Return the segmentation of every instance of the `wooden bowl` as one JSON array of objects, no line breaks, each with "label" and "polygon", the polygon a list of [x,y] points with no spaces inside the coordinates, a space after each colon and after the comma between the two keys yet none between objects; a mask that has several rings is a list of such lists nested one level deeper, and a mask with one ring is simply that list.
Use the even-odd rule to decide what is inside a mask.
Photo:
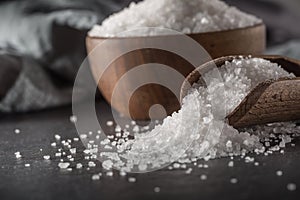
[{"label": "wooden bowl", "polygon": [[[236,128],[240,128],[254,125],[296,120],[300,120],[300,61],[282,56],[270,56],[255,56],[253,57],[263,58],[277,64],[281,65],[282,68],[291,73],[295,74],[296,78],[282,78],[278,80],[271,80],[261,83],[251,91],[238,106],[238,107],[227,116],[228,123]],[[231,61],[238,56],[228,56],[219,58],[204,64],[196,69],[188,75],[181,88],[181,102],[188,93],[188,91],[193,84],[200,81],[205,85],[204,81],[201,79],[201,75],[215,67],[215,66],[220,67],[227,61],[231,62]]]},{"label": "wooden bowl", "polygon": [[[162,44],[169,38],[177,36],[169,35],[162,36],[142,37],[114,38],[109,38],[93,37],[87,36],[86,41],[87,51],[89,55],[90,66],[95,80],[99,80],[98,86],[103,96],[111,105],[115,109],[119,112],[128,116],[136,120],[148,120],[149,116],[148,112],[152,105],[159,104],[164,107],[168,115],[172,113],[180,108],[179,96],[180,90],[179,85],[177,93],[157,84],[148,84],[138,88],[132,95],[129,91],[133,84],[130,80],[122,85],[122,92],[115,94],[114,98],[119,99],[118,101],[112,101],[112,97],[114,89],[120,79],[129,71],[139,65],[150,63],[158,63],[166,65],[176,70],[185,77],[196,68],[185,59],[168,51],[149,48],[141,49],[137,49],[122,55],[117,58],[106,68],[100,60],[113,54],[121,53],[124,48],[130,48],[131,45],[144,44],[146,39],[159,40]],[[260,24],[255,26],[239,29],[215,32],[194,34],[187,35],[198,43],[204,47],[204,48],[213,59],[221,56],[241,54],[261,54],[265,49],[265,24]],[[145,71],[139,79],[143,80],[145,77],[155,79],[159,74],[150,70]],[[107,46],[103,50],[101,46],[97,48],[95,47],[105,41],[114,43],[113,47]],[[197,66],[209,61],[209,57],[198,61]],[[159,113],[150,117],[152,118],[161,119],[163,116]],[[129,103],[123,99],[130,98]],[[103,76],[99,77],[102,72]]]}]

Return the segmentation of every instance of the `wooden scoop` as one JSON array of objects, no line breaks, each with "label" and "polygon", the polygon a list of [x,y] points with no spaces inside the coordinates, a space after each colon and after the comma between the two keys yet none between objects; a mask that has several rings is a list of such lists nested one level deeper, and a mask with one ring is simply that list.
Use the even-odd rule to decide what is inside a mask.
[{"label": "wooden scoop", "polygon": [[[296,78],[284,78],[277,80],[271,80],[261,83],[252,90],[239,105],[236,109],[227,116],[228,123],[236,128],[240,128],[253,125],[296,120],[300,120],[300,61],[285,57],[275,56],[254,56],[256,57],[265,59],[278,64],[287,71],[295,74]],[[188,91],[193,83],[199,82],[205,84],[200,74],[202,74],[210,70],[215,66],[220,67],[225,64],[226,61],[231,61],[238,56],[229,56],[216,59],[203,65],[191,72],[184,82],[181,89],[181,101],[182,103],[183,97],[187,95]]]}]

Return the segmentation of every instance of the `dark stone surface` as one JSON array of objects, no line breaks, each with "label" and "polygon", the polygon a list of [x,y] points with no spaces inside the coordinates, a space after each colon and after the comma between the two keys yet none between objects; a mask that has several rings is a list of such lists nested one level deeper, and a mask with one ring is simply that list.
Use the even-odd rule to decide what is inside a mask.
[{"label": "dark stone surface", "polygon": [[[52,155],[54,151],[50,144],[54,139],[54,134],[58,133],[64,138],[72,138],[77,136],[74,125],[68,120],[72,110],[69,106],[58,109],[29,114],[2,116],[0,120],[0,200],[31,200],[38,199],[47,200],[53,199],[57,200],[108,199],[126,199],[130,200],[151,199],[223,199],[237,200],[246,199],[279,199],[284,200],[300,198],[300,189],[292,192],[286,189],[287,184],[291,182],[296,183],[300,188],[300,141],[296,141],[296,147],[287,146],[285,156],[278,153],[268,156],[254,156],[261,166],[256,166],[252,163],[247,163],[242,159],[236,158],[234,168],[228,168],[229,158],[218,159],[207,162],[209,169],[202,169],[195,167],[192,173],[188,175],[183,171],[170,171],[166,169],[150,173],[130,175],[137,178],[137,183],[129,183],[125,177],[120,177],[117,173],[112,177],[104,177],[99,181],[92,181],[91,176],[95,173],[100,171],[99,167],[92,169],[88,171],[84,169],[80,170],[75,169],[71,172],[63,172],[57,166],[58,160],[44,161],[43,155],[48,154]],[[108,107],[104,102],[99,105],[103,114],[108,114]],[[22,160],[17,160],[14,154],[18,150],[23,156]],[[209,178],[203,182],[199,178],[201,174],[206,174]],[[276,175],[276,170],[282,170],[284,174],[281,178]],[[231,177],[239,179],[237,184],[230,184]],[[157,186],[161,187],[161,192],[156,194],[153,190]],[[21,133],[17,136],[14,132],[15,127],[21,129]],[[77,155],[76,160],[83,163],[82,155]],[[24,163],[31,163],[31,168],[25,168]],[[82,149],[83,147],[80,143],[76,146]],[[41,147],[44,152],[39,152]],[[205,162],[199,160],[199,164]]]}]

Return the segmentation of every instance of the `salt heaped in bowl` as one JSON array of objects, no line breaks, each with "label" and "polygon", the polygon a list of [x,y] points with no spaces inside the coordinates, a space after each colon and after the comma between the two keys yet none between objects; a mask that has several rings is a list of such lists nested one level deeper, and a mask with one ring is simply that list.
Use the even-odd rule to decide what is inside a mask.
[{"label": "salt heaped in bowl", "polygon": [[[194,33],[198,33],[228,30],[253,26],[262,23],[262,20],[252,15],[245,13],[234,7],[230,6],[219,0],[145,0],[138,3],[131,3],[130,6],[117,13],[110,16],[99,25],[95,25],[88,34],[92,37],[110,37],[121,36],[125,37],[136,36],[143,36],[162,35],[163,33],[154,29],[145,30],[141,29],[139,32],[138,28],[151,27],[155,27],[171,29],[180,32],[187,34]],[[133,29],[137,29],[137,31],[132,32]]]},{"label": "salt heaped in bowl", "polygon": [[[159,168],[178,160],[183,163],[205,158],[214,158],[226,156],[241,155],[249,152],[264,153],[266,149],[261,141],[265,137],[270,138],[273,132],[276,134],[279,129],[282,136],[282,147],[290,138],[289,133],[300,133],[300,130],[295,123],[291,122],[262,125],[242,130],[238,130],[227,124],[224,117],[235,109],[251,90],[261,82],[272,79],[276,80],[283,77],[294,77],[294,75],[287,72],[275,63],[259,58],[237,58],[231,62],[227,62],[219,68],[216,68],[204,74],[203,76],[207,86],[196,85],[190,90],[188,95],[184,98],[182,108],[165,119],[162,124],[157,126],[152,130],[142,134],[136,134],[134,139],[117,143],[118,153],[104,152],[100,152],[100,156],[107,159],[103,163],[103,167],[107,169],[114,167],[126,171],[131,171],[136,167],[141,171],[151,170]],[[111,142],[107,141],[102,145],[111,146]],[[216,73],[220,75],[221,79],[216,78]],[[279,145],[272,147],[275,149],[279,149]]]}]

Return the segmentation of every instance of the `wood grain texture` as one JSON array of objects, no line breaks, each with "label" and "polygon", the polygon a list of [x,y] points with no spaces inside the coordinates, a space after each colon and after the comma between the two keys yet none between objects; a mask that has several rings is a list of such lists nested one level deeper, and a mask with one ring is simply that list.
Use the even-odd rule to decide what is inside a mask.
[{"label": "wood grain texture", "polygon": [[[269,60],[282,66],[286,70],[295,74],[297,77],[292,79],[284,78],[277,80],[271,80],[261,83],[252,90],[238,106],[234,111],[227,116],[228,122],[231,125],[237,128],[247,127],[247,126],[277,122],[296,120],[300,120],[300,62],[296,60],[279,56],[255,56]],[[188,76],[183,85],[181,91],[181,102],[191,85],[201,79],[201,74],[215,66],[220,67],[225,64],[226,61],[231,61],[236,57],[234,56],[220,58],[205,64],[197,69]]]},{"label": "wood grain texture", "polygon": [[[98,87],[106,100],[119,112],[136,120],[148,120],[149,116],[148,112],[152,105],[161,104],[169,115],[180,108],[179,95],[180,97],[180,87],[183,80],[176,86],[178,89],[172,92],[166,87],[156,84],[147,84],[135,90],[134,94],[129,92],[137,80],[140,81],[147,79],[157,80],[160,74],[159,71],[149,69],[144,71],[145,72],[134,80],[129,80],[121,86],[121,90],[117,93],[113,93],[116,86],[122,77],[137,66],[149,63],[158,63],[169,66],[177,71],[185,77],[196,68],[184,58],[168,51],[148,48],[134,50],[118,57],[106,68],[101,64],[100,60],[105,57],[109,57],[121,53],[124,48],[129,48],[134,45],[144,44],[146,39],[149,40],[149,37],[117,38],[111,38],[89,37],[89,35],[86,39],[87,50],[89,54],[89,59],[93,75],[98,82]],[[265,27],[262,23],[256,26],[233,30],[198,34],[192,34],[188,35],[201,45],[202,45],[212,58],[216,58],[220,56],[240,54],[261,54],[265,49]],[[166,42],[166,39],[174,36],[153,36],[153,41],[162,43]],[[106,41],[113,43],[113,46],[108,46],[104,49],[97,49],[96,46]],[[210,60],[210,57],[199,58],[199,61],[196,67]],[[151,118],[160,119],[165,117],[157,112],[156,115],[152,115]],[[129,105],[125,100],[130,98]],[[112,100],[112,94],[116,100]]]}]

